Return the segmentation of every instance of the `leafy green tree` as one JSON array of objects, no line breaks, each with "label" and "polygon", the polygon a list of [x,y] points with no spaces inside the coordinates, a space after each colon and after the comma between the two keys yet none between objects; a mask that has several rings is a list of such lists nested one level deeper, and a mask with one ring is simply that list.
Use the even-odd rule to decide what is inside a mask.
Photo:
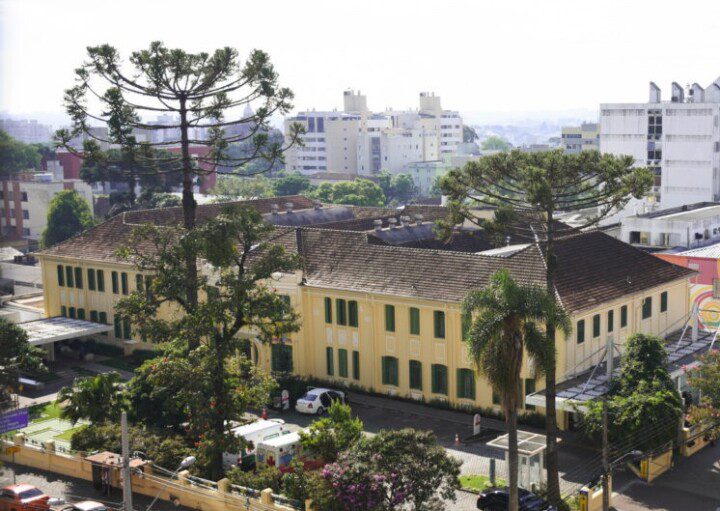
[{"label": "leafy green tree", "polygon": [[308,190],[311,186],[309,178],[297,172],[284,175],[273,181],[273,190],[275,196],[279,196],[296,195]]},{"label": "leafy green tree", "polygon": [[[266,284],[276,272],[291,272],[298,266],[297,257],[288,253],[281,247],[270,242],[274,228],[253,208],[245,206],[226,206],[221,214],[187,233],[182,229],[144,226],[136,230],[122,255],[135,263],[142,272],[154,275],[150,287],[118,302],[117,311],[131,319],[140,334],[152,342],[169,343],[173,347],[167,356],[153,368],[151,384],[170,388],[181,380],[184,384],[177,398],[187,409],[188,434],[195,438],[200,454],[199,463],[213,479],[222,476],[222,456],[224,452],[239,452],[239,440],[225,428],[227,421],[239,419],[249,406],[261,406],[267,402],[275,384],[269,377],[255,368],[244,356],[238,356],[245,342],[237,336],[241,332],[252,333],[265,343],[298,330],[298,315]],[[195,307],[188,306],[184,282],[184,244],[192,244],[191,251],[204,262],[196,293],[207,298]],[[169,317],[157,314],[160,307],[175,307],[181,313]]]},{"label": "leafy green tree", "polygon": [[[577,155],[565,154],[561,151],[530,153],[514,151],[489,156],[468,163],[462,168],[452,170],[441,179],[441,189],[447,197],[451,213],[447,221],[440,223],[446,237],[450,236],[455,225],[466,221],[505,236],[537,237],[545,260],[547,289],[553,290],[557,268],[555,249],[556,240],[575,231],[557,224],[556,213],[595,209],[596,214],[588,217],[577,228],[581,230],[593,226],[612,212],[623,208],[632,196],[641,197],[648,191],[653,181],[651,173],[645,168],[633,168],[634,158],[627,156],[601,155],[596,151],[585,151]],[[558,470],[556,400],[555,326],[546,321],[545,330],[549,341],[553,347],[544,367],[546,402],[545,410],[547,443],[546,460],[549,500],[556,505],[561,505]],[[475,215],[472,208],[478,205],[498,208],[495,218],[487,222]]]},{"label": "leafy green tree", "polygon": [[4,131],[0,130],[0,176],[5,177],[15,173],[31,170],[40,170],[41,154],[36,147],[14,139]]},{"label": "leafy green tree", "polygon": [[4,319],[0,318],[0,403],[5,394],[16,390],[18,379],[21,372],[36,374],[47,372],[43,362],[44,351],[40,348],[30,345],[28,341],[28,336],[25,330],[15,324],[11,323]]},{"label": "leafy green tree", "polygon": [[321,183],[315,191],[309,195],[316,199],[326,203],[343,204],[361,206],[373,206],[377,207],[385,205],[386,199],[380,186],[369,180],[365,179],[355,179],[357,180],[346,182],[338,182],[333,184],[327,183]]},{"label": "leafy green tree", "polygon": [[[277,158],[273,161],[269,162],[262,158],[250,159],[256,152],[256,147],[252,138],[235,143],[229,144],[226,151],[228,157],[232,161],[245,159],[249,160],[239,166],[235,165],[226,165],[221,161],[219,162],[218,171],[224,173],[229,173],[236,176],[243,176],[247,177],[256,176],[263,174],[272,175],[282,170],[284,166],[284,162],[282,158]],[[281,147],[285,144],[285,136],[283,132],[275,128],[265,129],[264,128],[257,131],[267,137],[266,145],[271,146],[275,145]],[[249,132],[253,125],[250,123],[238,126],[235,131],[239,132],[238,134]]]},{"label": "leafy green tree", "polygon": [[[195,453],[192,448],[183,437],[176,435],[169,435],[163,431],[132,425],[129,428],[130,451],[139,451],[143,453],[156,464],[162,467],[174,470],[184,458]],[[116,417],[110,418],[108,422],[95,423],[79,429],[74,432],[71,438],[71,446],[73,450],[84,452],[99,451],[106,451],[121,454],[121,430],[119,422],[119,410]]]},{"label": "leafy green tree", "polygon": [[85,199],[75,190],[63,190],[55,195],[50,203],[47,219],[47,226],[42,235],[42,246],[48,247],[61,242],[91,227],[95,223],[91,207]]},{"label": "leafy green tree", "polygon": [[273,196],[273,186],[272,181],[263,175],[259,175],[247,178],[231,176],[220,174],[217,178],[216,186],[209,193],[215,195],[217,202],[226,202],[241,199],[247,199],[264,198]]},{"label": "leafy green tree", "polygon": [[711,408],[720,410],[720,351],[716,350],[712,350],[698,358],[699,365],[687,370],[688,379],[690,386],[700,392],[702,405]]},{"label": "leafy green tree", "polygon": [[549,355],[547,339],[537,326],[551,316],[566,331],[570,330],[569,319],[545,290],[539,287],[518,285],[512,278],[507,270],[501,270],[494,274],[487,289],[470,292],[463,303],[464,315],[474,318],[465,340],[469,353],[475,364],[479,373],[487,379],[495,392],[499,395],[508,430],[508,448],[510,511],[517,511],[519,505],[518,494],[518,409],[523,399],[520,375],[525,351],[536,361],[536,366],[543,367],[544,361]]},{"label": "leafy green tree", "polygon": [[406,202],[418,196],[419,192],[412,178],[409,174],[391,174],[385,170],[378,175],[378,184],[382,190],[386,198],[387,202]]},{"label": "leafy green tree", "polygon": [[314,421],[306,431],[300,431],[301,444],[304,452],[311,453],[325,463],[335,462],[339,453],[346,450],[362,436],[363,424],[358,417],[353,418],[350,407],[335,401],[328,410],[328,415]]},{"label": "leafy green tree", "polygon": [[65,402],[60,416],[73,422],[83,419],[98,423],[110,420],[116,420],[119,416],[120,411],[125,408],[125,400],[121,385],[123,380],[116,371],[89,377],[76,378],[72,386],[63,387],[58,394],[58,402]]},{"label": "leafy green tree", "polygon": [[179,399],[186,384],[186,380],[182,377],[176,380],[165,379],[161,382],[157,376],[159,367],[168,361],[168,357],[162,356],[145,361],[135,372],[127,387],[128,410],[133,421],[142,423],[149,427],[164,430],[170,429],[179,433],[184,432],[183,424],[186,420],[185,402]]},{"label": "leafy green tree", "polygon": [[481,150],[492,150],[506,152],[512,150],[512,145],[505,139],[501,137],[497,136],[491,136],[482,141],[481,146]]},{"label": "leafy green tree", "polygon": [[276,494],[282,491],[282,481],[283,475],[277,467],[267,466],[255,472],[250,472],[244,471],[238,467],[234,467],[228,471],[227,476],[233,484],[254,489],[261,491],[267,488],[271,488]]},{"label": "leafy green tree", "polygon": [[471,143],[479,139],[479,137],[476,132],[475,129],[467,125],[463,125],[463,143]]},{"label": "leafy green tree", "polygon": [[[667,357],[662,340],[656,336],[641,334],[635,334],[627,340],[625,353],[621,361],[621,371],[619,377],[612,382],[607,398],[608,430],[609,441],[644,451],[651,451],[676,438],[678,421],[682,415],[682,409],[680,396],[665,365]],[[588,435],[597,439],[602,431],[602,401],[596,400],[589,403],[582,415],[583,429]]]},{"label": "leafy green tree", "polygon": [[[271,142],[268,133],[271,116],[287,113],[292,107],[293,94],[290,89],[279,86],[277,74],[267,53],[255,49],[243,63],[236,50],[229,47],[193,54],[178,48],[168,48],[161,42],[155,41],[146,49],[131,53],[128,66],[123,62],[117,49],[107,44],[87,48],[88,60],[75,71],[76,85],[65,91],[65,108],[72,121],[71,128],[57,131],[56,143],[93,164],[101,163],[106,167],[113,163],[147,163],[150,173],[160,164],[164,173],[174,172],[182,177],[183,225],[187,231],[195,227],[197,205],[193,192],[194,183],[221,164],[236,167],[263,160],[270,167],[281,158],[285,149],[298,141],[302,128],[299,124],[291,125],[286,143]],[[185,300],[188,307],[197,308],[198,279],[195,253],[185,252]],[[153,133],[159,130],[178,134],[160,142],[139,142],[137,132]],[[248,155],[233,157],[227,153],[229,144],[251,141],[254,150]],[[154,150],[180,146],[180,153],[158,160],[147,157]],[[104,143],[120,147],[120,159],[109,158],[100,145]],[[166,122],[151,123],[143,121],[143,115],[163,115]],[[78,136],[86,136],[81,155],[74,146],[73,141]],[[191,146],[205,146],[209,150],[203,155],[191,155]],[[99,135],[90,122],[107,128],[107,136]],[[193,138],[193,130],[205,130],[207,137]],[[256,105],[255,112],[245,108],[241,115],[239,109]],[[97,109],[90,109],[90,104],[97,104]]]},{"label": "leafy green tree", "polygon": [[139,198],[138,197],[139,206],[145,209],[165,208],[181,206],[181,198],[174,194],[165,192],[154,192],[147,190],[142,192]]},{"label": "leafy green tree", "polygon": [[429,431],[418,431],[411,429],[383,430],[371,438],[363,438],[341,455],[336,463],[326,465],[322,472],[335,494],[335,501],[348,511],[410,509],[414,510],[445,509],[439,498],[455,501],[455,491],[459,488],[460,462],[449,455],[444,448],[437,444],[435,434]]}]

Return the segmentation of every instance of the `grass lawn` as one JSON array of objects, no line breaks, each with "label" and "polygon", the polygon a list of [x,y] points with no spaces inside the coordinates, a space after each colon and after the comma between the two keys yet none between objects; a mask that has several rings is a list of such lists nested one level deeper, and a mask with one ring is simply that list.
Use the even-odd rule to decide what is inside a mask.
[{"label": "grass lawn", "polygon": [[123,357],[116,357],[114,358],[110,358],[103,360],[98,361],[97,363],[106,366],[125,371],[132,372],[136,369],[139,365],[135,363],[131,358]]},{"label": "grass lawn", "polygon": [[70,442],[73,434],[85,428],[88,425],[81,425],[68,430],[67,430],[63,433],[54,437],[57,440],[61,440],[65,441]]},{"label": "grass lawn", "polygon": [[[479,493],[492,485],[488,476],[480,475],[461,475],[459,478],[462,489],[473,492]],[[496,481],[496,486],[506,486],[505,480],[498,478]]]},{"label": "grass lawn", "polygon": [[54,418],[60,418],[61,408],[55,401],[50,403],[42,404],[31,406],[29,411],[30,413],[30,422],[38,422]]}]

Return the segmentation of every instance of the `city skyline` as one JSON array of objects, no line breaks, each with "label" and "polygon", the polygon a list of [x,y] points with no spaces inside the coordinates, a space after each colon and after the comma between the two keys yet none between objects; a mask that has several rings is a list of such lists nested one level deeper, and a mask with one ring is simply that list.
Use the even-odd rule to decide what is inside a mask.
[{"label": "city skyline", "polygon": [[[73,70],[85,59],[85,46],[107,42],[117,47],[124,56],[156,39],[195,52],[227,45],[236,47],[243,57],[254,47],[268,51],[283,83],[295,91],[295,110],[340,108],[342,90],[351,88],[367,94],[370,109],[408,109],[419,91],[432,91],[441,96],[447,108],[459,110],[469,123],[477,122],[476,117],[515,117],[547,112],[549,116],[586,117],[602,102],[639,101],[645,96],[650,79],[666,90],[671,82],[710,84],[720,73],[720,65],[711,45],[701,43],[704,35],[720,29],[720,5],[706,0],[691,11],[672,12],[645,1],[622,5],[622,18],[607,3],[583,6],[582,12],[566,1],[538,4],[519,0],[498,5],[478,5],[468,2],[400,2],[350,6],[324,1],[305,3],[278,2],[277,16],[258,23],[267,14],[260,5],[238,5],[211,1],[188,17],[189,3],[157,1],[150,3],[126,2],[109,16],[103,2],[74,1],[72,10],[53,2],[4,0],[0,2],[0,22],[3,28],[0,38],[0,111],[16,117],[31,114],[62,115],[62,91],[73,84]],[[674,37],[664,38],[658,28],[672,26]],[[215,8],[225,9],[231,15],[217,18]],[[357,27],[357,34],[349,34],[349,24]],[[68,23],[75,23],[77,30],[68,30]]]}]

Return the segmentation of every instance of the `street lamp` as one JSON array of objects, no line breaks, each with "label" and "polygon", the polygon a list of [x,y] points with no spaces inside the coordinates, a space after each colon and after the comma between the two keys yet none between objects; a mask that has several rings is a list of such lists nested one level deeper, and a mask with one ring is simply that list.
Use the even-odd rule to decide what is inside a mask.
[{"label": "street lamp", "polygon": [[168,486],[178,472],[182,470],[186,469],[191,466],[196,462],[196,458],[193,456],[189,456],[182,460],[182,461],[176,470],[172,474],[168,480],[160,489],[154,499],[147,508],[146,511],[150,511],[150,510],[154,504],[158,499],[163,490]]}]

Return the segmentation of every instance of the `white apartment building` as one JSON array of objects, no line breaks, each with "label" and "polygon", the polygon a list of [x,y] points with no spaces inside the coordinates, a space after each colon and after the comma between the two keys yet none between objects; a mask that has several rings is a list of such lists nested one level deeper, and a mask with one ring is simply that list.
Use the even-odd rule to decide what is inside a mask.
[{"label": "white apartment building", "polygon": [[91,186],[78,179],[63,179],[55,172],[42,173],[23,173],[15,175],[11,179],[0,181],[0,228],[4,237],[13,240],[25,239],[33,244],[38,241],[47,224],[47,215],[50,203],[55,195],[64,190],[75,190],[87,201],[92,212],[94,202]]},{"label": "white apartment building", "polygon": [[408,165],[412,163],[440,160],[444,154],[452,154],[462,141],[462,120],[458,112],[442,110],[439,96],[429,93],[421,93],[418,111],[399,111],[389,110],[379,113],[369,112],[366,96],[354,91],[344,91],[344,112],[326,112],[306,111],[284,121],[286,135],[292,123],[301,123],[306,129],[302,146],[293,147],[286,154],[286,166],[288,170],[309,174],[320,172],[330,172],[372,175],[386,169],[393,173],[405,172]]},{"label": "white apartment building", "polygon": [[587,150],[599,150],[599,127],[598,123],[583,123],[579,126],[563,126],[561,129],[561,146],[567,154],[578,154],[582,151]]},{"label": "white apartment building", "polygon": [[649,101],[645,103],[624,103],[600,104],[600,150],[604,153],[632,155],[635,159],[636,165],[649,167],[655,176],[655,181],[652,196],[666,208],[701,202],[717,201],[720,196],[720,78],[704,89],[695,82],[686,92],[676,81],[672,84],[670,101],[661,101],[661,89],[651,81],[649,91]]},{"label": "white apartment building", "polygon": [[28,120],[0,119],[0,129],[15,139],[28,144],[35,143],[46,143],[51,141],[52,137],[52,131],[50,126],[41,124],[36,120]]}]

